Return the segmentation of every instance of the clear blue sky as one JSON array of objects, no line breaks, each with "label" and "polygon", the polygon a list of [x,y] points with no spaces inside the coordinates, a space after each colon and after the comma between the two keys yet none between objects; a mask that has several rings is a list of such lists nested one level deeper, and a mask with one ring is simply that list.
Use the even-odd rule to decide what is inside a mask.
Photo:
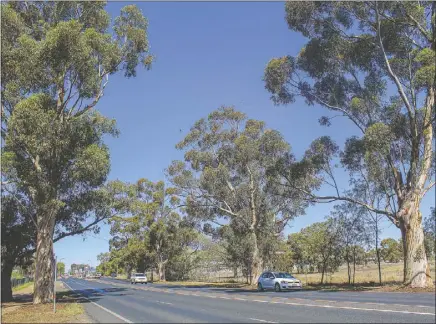
[{"label": "clear blue sky", "polygon": [[[284,4],[279,2],[185,2],[159,3],[139,2],[137,4],[149,20],[149,38],[152,52],[157,58],[151,71],[139,70],[136,78],[126,79],[121,75],[111,76],[104,96],[97,107],[105,115],[116,119],[121,133],[119,138],[110,138],[105,142],[110,146],[112,167],[109,178],[132,182],[142,177],[155,181],[163,179],[163,171],[172,160],[182,158],[182,154],[175,149],[175,144],[183,138],[195,121],[222,105],[232,105],[252,118],[266,121],[268,127],[279,130],[291,145],[294,153],[300,156],[314,139],[322,135],[329,135],[341,145],[347,136],[355,134],[356,130],[346,119],[334,121],[334,127],[327,128],[319,126],[318,118],[326,113],[324,109],[306,106],[302,100],[288,107],[275,107],[272,103],[262,81],[263,69],[272,57],[288,54],[296,55],[306,41],[303,37],[289,30],[284,19]],[[103,224],[100,234],[93,237],[88,235],[85,240],[80,236],[67,238],[55,243],[55,252],[59,259],[63,258],[68,270],[71,263],[90,263],[94,268],[97,264],[96,255],[108,251],[109,227]],[[323,204],[308,209],[305,215],[294,220],[287,232],[294,232],[314,222],[321,221],[330,211],[333,205]],[[423,215],[428,216],[430,206],[434,206],[434,190],[427,194],[422,206]],[[109,3],[107,9],[114,18],[126,2]],[[386,222],[384,236],[399,237],[399,230]],[[341,186],[346,189],[347,177],[342,177]]]}]

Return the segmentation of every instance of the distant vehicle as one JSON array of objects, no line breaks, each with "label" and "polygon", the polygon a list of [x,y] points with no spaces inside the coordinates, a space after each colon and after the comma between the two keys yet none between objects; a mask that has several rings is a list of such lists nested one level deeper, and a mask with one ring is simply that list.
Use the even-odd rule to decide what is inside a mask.
[{"label": "distant vehicle", "polygon": [[302,285],[301,281],[290,274],[285,272],[274,272],[266,271],[268,272],[263,272],[261,276],[259,277],[257,286],[259,291],[263,291],[269,289],[274,289],[277,293],[283,290],[287,290],[302,289]]},{"label": "distant vehicle", "polygon": [[96,273],[95,276],[97,278],[101,278],[101,273]]},{"label": "distant vehicle", "polygon": [[147,284],[147,278],[144,273],[134,273],[136,274],[132,274],[131,279],[131,284],[141,283],[143,284]]}]

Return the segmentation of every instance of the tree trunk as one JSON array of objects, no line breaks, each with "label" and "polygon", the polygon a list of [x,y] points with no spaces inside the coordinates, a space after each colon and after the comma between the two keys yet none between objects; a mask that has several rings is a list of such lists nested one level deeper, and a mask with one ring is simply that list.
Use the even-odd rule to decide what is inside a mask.
[{"label": "tree trunk", "polygon": [[381,266],[381,262],[380,251],[378,247],[378,238],[376,238],[376,254],[378,266],[379,280],[380,287],[382,284],[382,279]]},{"label": "tree trunk", "polygon": [[129,265],[128,264],[125,268],[126,275],[127,279],[131,280],[129,279],[131,279],[131,275],[132,269],[133,267]]},{"label": "tree trunk", "polygon": [[[379,284],[381,287],[382,283],[381,264],[381,260],[379,247],[378,240],[378,218],[376,218],[375,229],[376,233],[375,234],[375,245],[377,262],[378,266],[379,280]],[[377,217],[378,217],[377,213],[376,216]]]},{"label": "tree trunk", "polygon": [[422,225],[422,217],[418,207],[411,214],[407,215],[400,219],[400,227],[402,234],[403,242],[404,264],[404,284],[414,288],[421,287],[419,288],[434,287],[430,273],[425,251],[424,242],[424,235]]},{"label": "tree trunk", "polygon": [[12,301],[13,297],[12,295],[11,278],[12,273],[13,269],[13,263],[11,260],[7,260],[3,259],[2,261],[3,265],[1,271],[1,299],[2,303]]},{"label": "tree trunk", "polygon": [[355,280],[356,264],[356,259],[355,246],[353,249],[353,287],[355,284]]},{"label": "tree trunk", "polygon": [[54,275],[53,252],[53,238],[55,219],[53,213],[48,213],[38,217],[38,229],[37,238],[36,259],[36,263],[33,304],[38,304],[50,302],[53,298]]},{"label": "tree trunk", "polygon": [[324,281],[324,271],[325,273],[324,268],[323,266],[322,270],[321,283],[320,281],[321,285],[322,285]]},{"label": "tree trunk", "polygon": [[[166,281],[165,274],[165,262],[158,262],[158,268],[159,280],[162,281]],[[170,279],[171,281],[171,278]]]},{"label": "tree trunk", "polygon": [[252,231],[251,237],[252,237],[253,250],[251,267],[250,280],[250,285],[257,282],[261,274],[263,269],[262,268],[263,264],[262,263],[262,259],[260,255],[258,246],[257,237],[255,231]]}]

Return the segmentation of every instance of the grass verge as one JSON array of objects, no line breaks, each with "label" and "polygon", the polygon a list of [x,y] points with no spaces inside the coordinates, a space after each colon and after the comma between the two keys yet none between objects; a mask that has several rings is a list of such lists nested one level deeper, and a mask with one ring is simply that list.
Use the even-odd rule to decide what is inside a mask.
[{"label": "grass verge", "polygon": [[34,282],[28,282],[26,283],[25,283],[21,285],[17,286],[13,288],[12,289],[13,292],[21,291],[29,287],[33,286]]},{"label": "grass verge", "polygon": [[[34,305],[31,303],[25,303],[8,311],[3,312],[3,306],[2,309],[2,323],[70,323],[74,321],[74,318],[83,313],[83,309],[82,305],[75,303],[65,303],[57,305],[56,313],[53,313],[53,304]],[[4,309],[8,310],[8,308]]]},{"label": "grass verge", "polygon": [[68,291],[60,282],[57,282],[56,291],[57,289],[57,294],[56,313],[53,312],[53,303],[46,304],[34,305],[32,301],[33,283],[29,286],[13,292],[14,296],[14,301],[6,303],[2,303],[1,307],[2,323],[90,323],[91,321],[84,311],[81,301],[74,297],[73,298],[72,292]]}]

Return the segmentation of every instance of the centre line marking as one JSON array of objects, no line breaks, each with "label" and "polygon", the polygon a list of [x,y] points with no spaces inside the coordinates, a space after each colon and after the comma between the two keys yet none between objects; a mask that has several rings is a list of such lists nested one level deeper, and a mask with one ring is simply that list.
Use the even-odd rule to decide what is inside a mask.
[{"label": "centre line marking", "polygon": [[173,305],[173,304],[168,302],[156,301],[157,303],[169,305]]},{"label": "centre line marking", "polygon": [[254,318],[250,318],[248,319],[261,322],[270,323],[277,323],[279,322],[270,321],[259,319]]}]

